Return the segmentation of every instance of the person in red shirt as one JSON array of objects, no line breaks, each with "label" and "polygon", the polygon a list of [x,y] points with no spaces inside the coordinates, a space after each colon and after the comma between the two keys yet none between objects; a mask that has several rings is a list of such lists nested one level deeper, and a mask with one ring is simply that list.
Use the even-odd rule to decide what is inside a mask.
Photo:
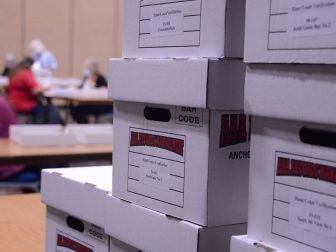
[{"label": "person in red shirt", "polygon": [[12,70],[9,76],[8,95],[8,99],[16,113],[24,113],[26,114],[33,113],[34,109],[38,106],[38,100],[37,96],[43,93],[46,89],[38,84],[35,79],[31,71],[31,67],[34,62],[32,58],[27,57],[20,62],[17,67]]}]

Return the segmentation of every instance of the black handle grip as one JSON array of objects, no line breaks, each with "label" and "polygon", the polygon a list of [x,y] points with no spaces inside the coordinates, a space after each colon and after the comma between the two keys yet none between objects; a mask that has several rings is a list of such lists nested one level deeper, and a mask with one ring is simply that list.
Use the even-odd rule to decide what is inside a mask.
[{"label": "black handle grip", "polygon": [[85,229],[84,224],[82,221],[74,217],[70,216],[68,216],[66,220],[67,225],[72,229],[76,230],[82,233],[83,233]]},{"label": "black handle grip", "polygon": [[144,116],[147,120],[163,122],[169,122],[171,119],[171,113],[169,109],[152,107],[145,107],[144,112]]},{"label": "black handle grip", "polygon": [[329,130],[315,129],[307,127],[302,127],[299,133],[300,140],[304,143],[319,146],[325,147],[336,148],[336,132],[330,131]]}]

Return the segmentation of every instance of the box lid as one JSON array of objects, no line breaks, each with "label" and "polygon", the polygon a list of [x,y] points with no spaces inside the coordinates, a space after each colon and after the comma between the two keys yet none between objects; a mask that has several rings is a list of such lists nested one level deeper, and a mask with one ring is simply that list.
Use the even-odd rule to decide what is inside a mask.
[{"label": "box lid", "polygon": [[330,124],[336,124],[336,116],[335,112],[336,104],[336,65],[281,65],[257,64],[248,66],[246,74],[245,101],[245,112],[249,114],[268,117],[301,121]]},{"label": "box lid", "polygon": [[231,239],[231,247],[230,251],[233,252],[247,252],[245,251],[252,252],[260,252],[271,251],[284,252],[284,251],[269,245],[264,242],[252,239],[246,235],[241,235],[243,236],[233,236]]},{"label": "box lid", "polygon": [[164,214],[121,200],[110,195],[106,196],[106,220],[105,229],[106,233],[135,247],[144,251],[172,251],[176,252],[183,251],[227,251],[229,248],[229,240],[232,235],[246,232],[246,224],[241,224],[206,228],[185,221],[170,217]]},{"label": "box lid", "polygon": [[96,166],[94,167],[71,168],[55,169],[47,169],[42,171],[41,199],[43,203],[75,216],[103,228],[105,219],[104,216],[104,207],[106,194],[112,192],[112,166]]},{"label": "box lid", "polygon": [[243,110],[243,101],[244,79],[245,66],[241,59],[198,59],[111,59],[109,65],[109,97],[115,100],[119,100],[159,104],[215,109],[234,110]]}]

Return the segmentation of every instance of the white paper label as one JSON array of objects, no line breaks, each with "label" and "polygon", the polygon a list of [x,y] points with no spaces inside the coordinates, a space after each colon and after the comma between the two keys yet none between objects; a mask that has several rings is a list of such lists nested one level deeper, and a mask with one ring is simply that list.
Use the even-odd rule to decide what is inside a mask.
[{"label": "white paper label", "polygon": [[305,230],[313,232],[327,236],[335,238],[336,236],[336,199],[332,197],[323,195],[316,193],[298,189],[292,189],[290,195],[290,216],[289,220],[290,224],[301,228]]},{"label": "white paper label", "polygon": [[170,186],[170,171],[169,162],[168,162],[163,159],[147,156],[141,156],[140,165],[140,182],[162,190],[169,190]]},{"label": "white paper label", "polygon": [[173,3],[175,4],[170,4],[160,5],[152,8],[152,12],[153,12],[151,20],[151,36],[166,36],[182,34],[184,31],[184,24],[183,3]]},{"label": "white paper label", "polygon": [[204,110],[190,107],[177,107],[176,110],[176,123],[179,124],[185,125],[198,127],[202,127],[203,125],[203,111]]},{"label": "white paper label", "polygon": [[288,20],[287,29],[289,36],[293,37],[327,35],[328,34],[336,33],[336,0],[288,0]]}]

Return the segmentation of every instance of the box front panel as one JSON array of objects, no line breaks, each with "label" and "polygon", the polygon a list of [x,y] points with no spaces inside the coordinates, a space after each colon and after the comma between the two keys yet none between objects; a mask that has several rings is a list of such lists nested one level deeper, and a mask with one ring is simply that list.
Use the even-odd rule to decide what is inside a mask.
[{"label": "box front panel", "polygon": [[[115,143],[113,157],[114,170],[113,181],[113,196],[183,219],[187,219],[194,222],[206,223],[208,168],[209,134],[208,134],[209,114],[207,110],[192,108],[122,102],[115,102],[114,139]],[[164,117],[168,114],[168,119]]]},{"label": "box front panel", "polygon": [[139,32],[139,48],[153,48],[176,47],[195,47],[200,45],[201,21],[201,10],[202,0],[184,1],[161,0],[157,1],[149,0],[140,1]]},{"label": "box front panel", "polygon": [[283,1],[279,0],[270,0],[268,40],[268,50],[300,50],[305,49],[310,50],[315,49],[336,49],[336,0],[287,0]]},{"label": "box front panel", "polygon": [[336,161],[335,157],[336,149],[329,144],[327,138],[333,139],[336,129],[322,127],[318,125],[312,125],[301,123],[258,118],[253,121],[252,142],[252,150],[253,154],[251,164],[249,226],[248,235],[257,239],[261,239],[282,249],[292,251],[334,251],[336,244],[336,223],[335,219],[336,213]]},{"label": "box front panel", "polygon": [[104,232],[102,228],[76,218],[56,209],[47,206],[46,231],[46,241],[45,245],[46,247],[45,251],[68,252],[72,251],[77,252],[98,252],[109,251],[109,241],[108,237]]}]

